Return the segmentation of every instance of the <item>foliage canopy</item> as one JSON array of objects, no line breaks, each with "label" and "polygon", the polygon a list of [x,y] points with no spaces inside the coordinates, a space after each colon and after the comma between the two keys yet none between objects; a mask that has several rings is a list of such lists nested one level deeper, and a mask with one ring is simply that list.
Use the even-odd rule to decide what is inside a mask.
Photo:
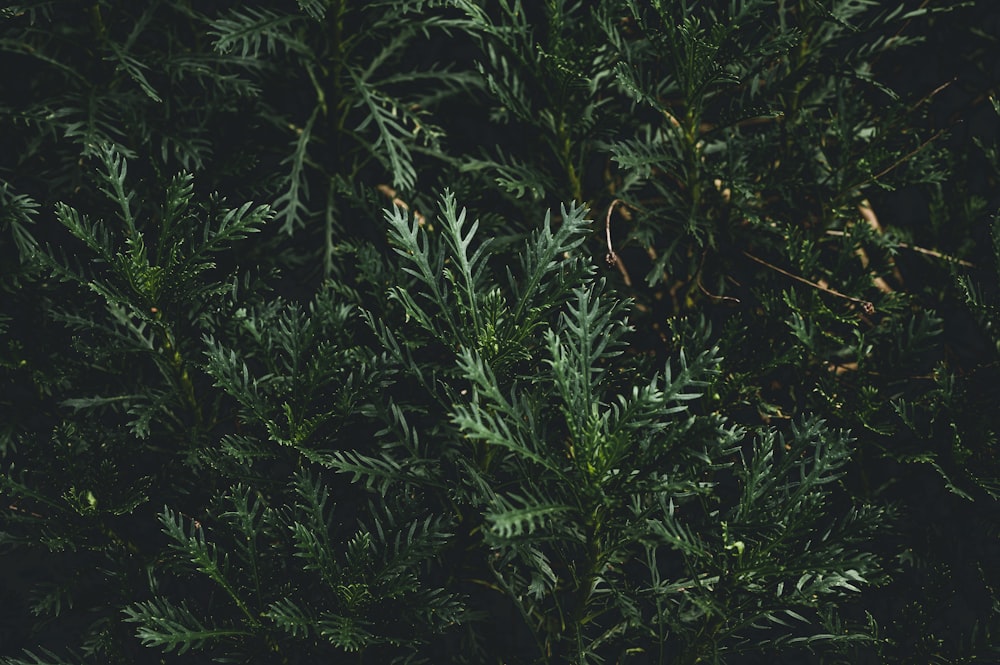
[{"label": "foliage canopy", "polygon": [[998,462],[993,390],[1000,367],[997,73],[983,69],[1000,15],[970,2],[595,0],[318,0],[194,3],[49,0],[0,6],[0,495],[1,664],[165,662],[304,663],[333,659],[386,663],[986,663],[998,657]]}]

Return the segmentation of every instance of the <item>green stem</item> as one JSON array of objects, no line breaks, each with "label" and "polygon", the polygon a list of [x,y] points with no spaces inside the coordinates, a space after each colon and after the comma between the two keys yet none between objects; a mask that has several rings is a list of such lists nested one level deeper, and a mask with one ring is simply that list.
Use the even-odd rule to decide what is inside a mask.
[{"label": "green stem", "polygon": [[328,179],[327,190],[327,198],[324,222],[324,237],[323,274],[325,279],[332,278],[333,268],[334,231],[336,200],[334,195],[335,187],[335,183],[332,177]]},{"label": "green stem", "polygon": [[561,113],[558,129],[558,138],[561,149],[560,157],[570,185],[573,200],[578,203],[583,201],[582,188],[579,174],[572,157],[572,151],[573,145],[572,138],[566,127],[566,122],[565,113]]},{"label": "green stem", "polygon": [[97,43],[104,44],[106,41],[106,29],[100,7],[100,3],[96,2],[89,9],[91,28],[97,38]]},{"label": "green stem", "polygon": [[189,373],[187,364],[180,352],[176,347],[168,330],[164,328],[162,334],[162,341],[164,349],[174,372],[174,378],[179,385],[186,401],[194,416],[196,425],[200,428],[204,420],[202,411],[196,395],[194,385]]},{"label": "green stem", "polygon": [[305,67],[310,80],[317,97],[317,104],[322,111],[324,116],[328,114],[328,109],[324,89],[317,78],[313,67],[311,63],[306,63]]},{"label": "green stem", "polygon": [[[782,126],[785,131],[784,154],[791,153],[793,140],[791,133],[787,130],[790,124],[794,123],[799,111],[801,95],[805,89],[807,82],[807,77],[800,77],[796,83],[793,92],[786,109]],[[789,75],[795,74],[803,65],[809,52],[809,40],[804,37],[798,48],[792,50],[789,65]]]},{"label": "green stem", "polygon": [[[556,650],[557,656],[553,662],[561,660],[568,663],[578,662],[582,647],[583,624],[586,616],[593,585],[600,567],[603,556],[601,545],[601,507],[595,507],[592,511],[587,537],[586,556],[583,567],[584,573],[578,580],[577,587],[573,596],[573,601],[568,613],[566,621],[562,623]],[[570,641],[576,648],[575,653],[566,653]]]},{"label": "green stem", "polygon": [[688,104],[688,110],[684,120],[683,128],[685,140],[687,145],[688,163],[687,183],[690,194],[689,231],[693,231],[700,205],[702,194],[701,161],[701,149],[699,145],[699,138],[698,130],[700,114],[693,109],[691,104]]}]

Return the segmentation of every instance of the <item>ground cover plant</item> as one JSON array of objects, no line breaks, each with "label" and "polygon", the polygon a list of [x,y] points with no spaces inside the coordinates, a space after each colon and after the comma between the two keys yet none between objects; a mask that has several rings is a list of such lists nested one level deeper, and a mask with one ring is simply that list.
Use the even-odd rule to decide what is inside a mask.
[{"label": "ground cover plant", "polygon": [[981,3],[853,0],[539,0],[320,0],[188,3],[53,0],[0,7],[0,553],[0,662],[9,665],[163,662],[304,663],[964,663],[996,661],[1000,628],[997,427],[1000,248],[996,10]]}]

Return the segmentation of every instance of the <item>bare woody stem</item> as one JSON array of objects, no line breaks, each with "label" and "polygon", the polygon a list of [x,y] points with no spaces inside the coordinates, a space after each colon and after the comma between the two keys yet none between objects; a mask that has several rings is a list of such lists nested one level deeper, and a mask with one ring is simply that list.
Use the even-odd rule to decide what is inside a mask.
[{"label": "bare woody stem", "polygon": [[702,253],[702,255],[698,271],[696,274],[696,280],[698,288],[707,296],[716,301],[740,303],[740,299],[730,296],[720,295],[712,293],[704,286],[702,279],[702,275],[704,267],[705,259],[707,255],[707,250]]},{"label": "bare woody stem", "polygon": [[611,237],[610,226],[612,212],[617,205],[626,205],[619,199],[614,199],[609,206],[606,217],[606,242],[608,251],[606,255],[606,260],[609,266],[615,266],[621,273],[626,286],[631,286],[632,282],[629,274],[623,262],[614,250]]},{"label": "bare woody stem", "polygon": [[875,182],[895,169],[907,161],[920,152],[937,139],[943,134],[945,130],[940,130],[933,135],[907,154],[901,157],[889,166],[867,180],[867,182]]},{"label": "bare woody stem", "polygon": [[742,253],[752,260],[792,279],[833,296],[844,299],[859,304],[866,314],[873,314],[875,310],[874,304],[869,301],[847,295],[830,288],[806,279],[800,276],[787,271],[764,260],[748,252],[744,251]]},{"label": "bare woody stem", "polygon": [[[938,251],[906,243],[898,242],[897,246],[904,249],[936,258],[945,261],[966,267],[976,267],[976,264]],[[846,235],[845,231],[835,230],[828,230],[824,233],[831,236],[842,237]]]},{"label": "bare woody stem", "polygon": [[610,229],[611,216],[615,206],[622,202],[618,199],[614,199],[608,207],[606,218],[606,241],[608,252],[606,256],[606,260],[610,266],[619,261],[619,258],[613,248]]}]

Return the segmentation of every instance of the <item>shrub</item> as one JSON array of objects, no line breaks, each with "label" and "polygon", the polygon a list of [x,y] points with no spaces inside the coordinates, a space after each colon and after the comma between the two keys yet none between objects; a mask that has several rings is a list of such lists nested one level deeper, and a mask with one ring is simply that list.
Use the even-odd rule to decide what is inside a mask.
[{"label": "shrub", "polygon": [[[997,18],[961,3],[792,2],[564,1],[393,0],[260,3],[75,3],[58,0],[2,9],[4,148],[0,156],[0,447],[5,596],[1,663],[304,662],[333,658],[394,662],[946,662],[995,656],[996,438],[987,396],[996,374],[995,268],[1000,258],[983,221],[995,213],[996,134],[954,119],[975,117],[996,85],[988,72],[909,71],[931,40],[961,62],[983,62],[989,39],[962,26]],[[923,199],[923,223],[904,220],[908,202]]]}]

